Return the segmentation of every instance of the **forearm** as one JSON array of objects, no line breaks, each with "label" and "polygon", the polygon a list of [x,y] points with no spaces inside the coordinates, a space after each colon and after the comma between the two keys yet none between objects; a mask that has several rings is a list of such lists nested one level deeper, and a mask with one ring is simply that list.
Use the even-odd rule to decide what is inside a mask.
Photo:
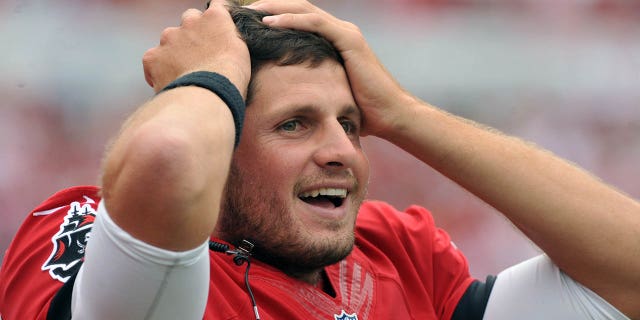
[{"label": "forearm", "polygon": [[544,150],[448,114],[414,100],[411,106],[403,106],[396,109],[402,110],[393,127],[385,137],[436,169],[503,213],[508,218],[539,246],[566,272],[574,278],[623,308],[638,300],[640,260],[640,206],[637,202],[601,182],[593,176]]},{"label": "forearm", "polygon": [[215,225],[232,154],[235,132],[231,112],[218,96],[207,90],[196,87],[181,87],[164,92],[147,103],[129,120],[106,155],[103,172],[103,190],[105,203],[114,221],[133,236],[152,245],[171,250],[187,250],[202,244],[209,236]]}]

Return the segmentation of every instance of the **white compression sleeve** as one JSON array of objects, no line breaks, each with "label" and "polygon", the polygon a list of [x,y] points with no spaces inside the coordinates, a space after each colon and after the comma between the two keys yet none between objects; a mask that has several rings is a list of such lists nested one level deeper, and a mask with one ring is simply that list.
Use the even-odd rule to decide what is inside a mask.
[{"label": "white compression sleeve", "polygon": [[514,319],[523,320],[553,319],[574,320],[583,320],[587,319],[598,320],[610,319],[615,320],[630,320],[626,316],[595,293],[574,280],[563,272],[545,255],[541,255],[509,268],[499,274],[491,292],[483,320],[510,320]]},{"label": "white compression sleeve", "polygon": [[155,247],[134,238],[114,223],[109,216],[102,201],[99,205],[92,231],[86,249],[85,261],[79,272],[74,285],[72,297],[72,319],[202,319],[208,294],[209,280],[209,255],[207,242],[190,251],[174,252]]}]

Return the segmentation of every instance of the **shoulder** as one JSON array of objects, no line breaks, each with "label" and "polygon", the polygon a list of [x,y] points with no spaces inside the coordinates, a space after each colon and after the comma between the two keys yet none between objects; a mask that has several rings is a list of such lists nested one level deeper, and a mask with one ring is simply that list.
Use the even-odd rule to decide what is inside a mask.
[{"label": "shoulder", "polygon": [[458,267],[462,273],[466,273],[468,268],[464,256],[453,243],[450,237],[446,232],[435,225],[433,217],[427,209],[419,206],[411,206],[401,212],[388,203],[377,201],[367,201],[362,205],[356,224],[356,242],[359,248],[371,256],[380,255],[392,260],[394,265],[402,267],[406,263],[429,274],[422,274],[428,276],[434,276],[435,272],[450,270]]},{"label": "shoulder", "polygon": [[387,248],[395,253],[399,249],[388,246],[400,246],[412,254],[429,255],[439,255],[440,253],[453,252],[455,257],[464,259],[446,231],[437,227],[430,211],[421,206],[413,205],[402,211],[385,202],[379,201],[365,201],[361,207],[356,223],[356,238],[361,243],[372,242],[373,246],[380,248]]},{"label": "shoulder", "polygon": [[384,273],[405,275],[419,273],[425,278],[429,277],[431,273],[430,267],[433,254],[433,244],[435,240],[436,230],[431,214],[424,208],[416,207],[411,207],[404,211],[398,210],[388,203],[380,201],[367,201],[362,204],[357,218],[355,232],[357,249],[376,265],[379,270]]},{"label": "shoulder", "polygon": [[429,210],[415,205],[401,211],[387,203],[379,201],[367,201],[362,205],[356,224],[356,245],[375,264],[377,269],[388,274],[395,274],[404,287],[413,290],[406,295],[416,295],[416,292],[425,292],[428,296],[420,301],[412,299],[417,310],[424,306],[425,301],[430,301],[436,314],[449,318],[466,289],[473,280],[470,275],[467,262],[463,254],[452,242],[448,234],[436,226],[432,215]]},{"label": "shoulder", "polygon": [[99,188],[94,186],[78,186],[59,191],[49,197],[27,215],[6,252],[0,272],[0,311],[6,318],[36,318],[36,315],[45,312],[46,306],[57,291],[80,268],[84,255],[84,247],[89,236],[99,200]]},{"label": "shoulder", "polygon": [[52,195],[44,201],[30,213],[34,215],[46,215],[55,212],[57,207],[70,205],[69,204],[74,201],[79,201],[91,203],[99,199],[100,188],[96,186],[83,185],[85,186],[75,186],[60,190]]}]

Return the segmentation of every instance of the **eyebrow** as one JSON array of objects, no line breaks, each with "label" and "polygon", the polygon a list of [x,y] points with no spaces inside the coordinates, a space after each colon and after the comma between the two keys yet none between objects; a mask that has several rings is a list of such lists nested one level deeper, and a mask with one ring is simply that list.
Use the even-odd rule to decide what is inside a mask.
[{"label": "eyebrow", "polygon": [[352,105],[347,105],[349,106],[345,106],[342,111],[341,114],[349,116],[353,116],[356,117],[360,122],[362,117],[360,109],[356,106]]},{"label": "eyebrow", "polygon": [[[275,111],[272,115],[276,117],[284,117],[290,114],[305,115],[310,115],[318,112],[321,107],[311,104],[306,104],[308,105],[303,105],[289,108],[285,107],[279,110]],[[339,117],[349,116],[356,117],[359,122],[361,119],[361,114],[360,110],[357,106],[353,105],[346,105],[341,107],[341,109],[339,112]]]}]

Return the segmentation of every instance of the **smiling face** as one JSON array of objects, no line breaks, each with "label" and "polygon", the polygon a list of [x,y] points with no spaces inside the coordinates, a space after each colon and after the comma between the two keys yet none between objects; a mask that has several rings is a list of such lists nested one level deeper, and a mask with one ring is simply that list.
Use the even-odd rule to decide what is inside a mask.
[{"label": "smiling face", "polygon": [[368,162],[359,142],[360,113],[354,102],[344,69],[338,62],[326,61],[313,69],[305,65],[281,66],[266,65],[255,76],[255,95],[246,112],[241,142],[235,153],[228,181],[224,204],[217,230],[218,236],[235,244],[244,239],[254,240],[258,258],[294,276],[304,278],[326,265],[335,263],[350,253],[354,242],[354,225],[359,207],[366,193],[369,171]]}]

